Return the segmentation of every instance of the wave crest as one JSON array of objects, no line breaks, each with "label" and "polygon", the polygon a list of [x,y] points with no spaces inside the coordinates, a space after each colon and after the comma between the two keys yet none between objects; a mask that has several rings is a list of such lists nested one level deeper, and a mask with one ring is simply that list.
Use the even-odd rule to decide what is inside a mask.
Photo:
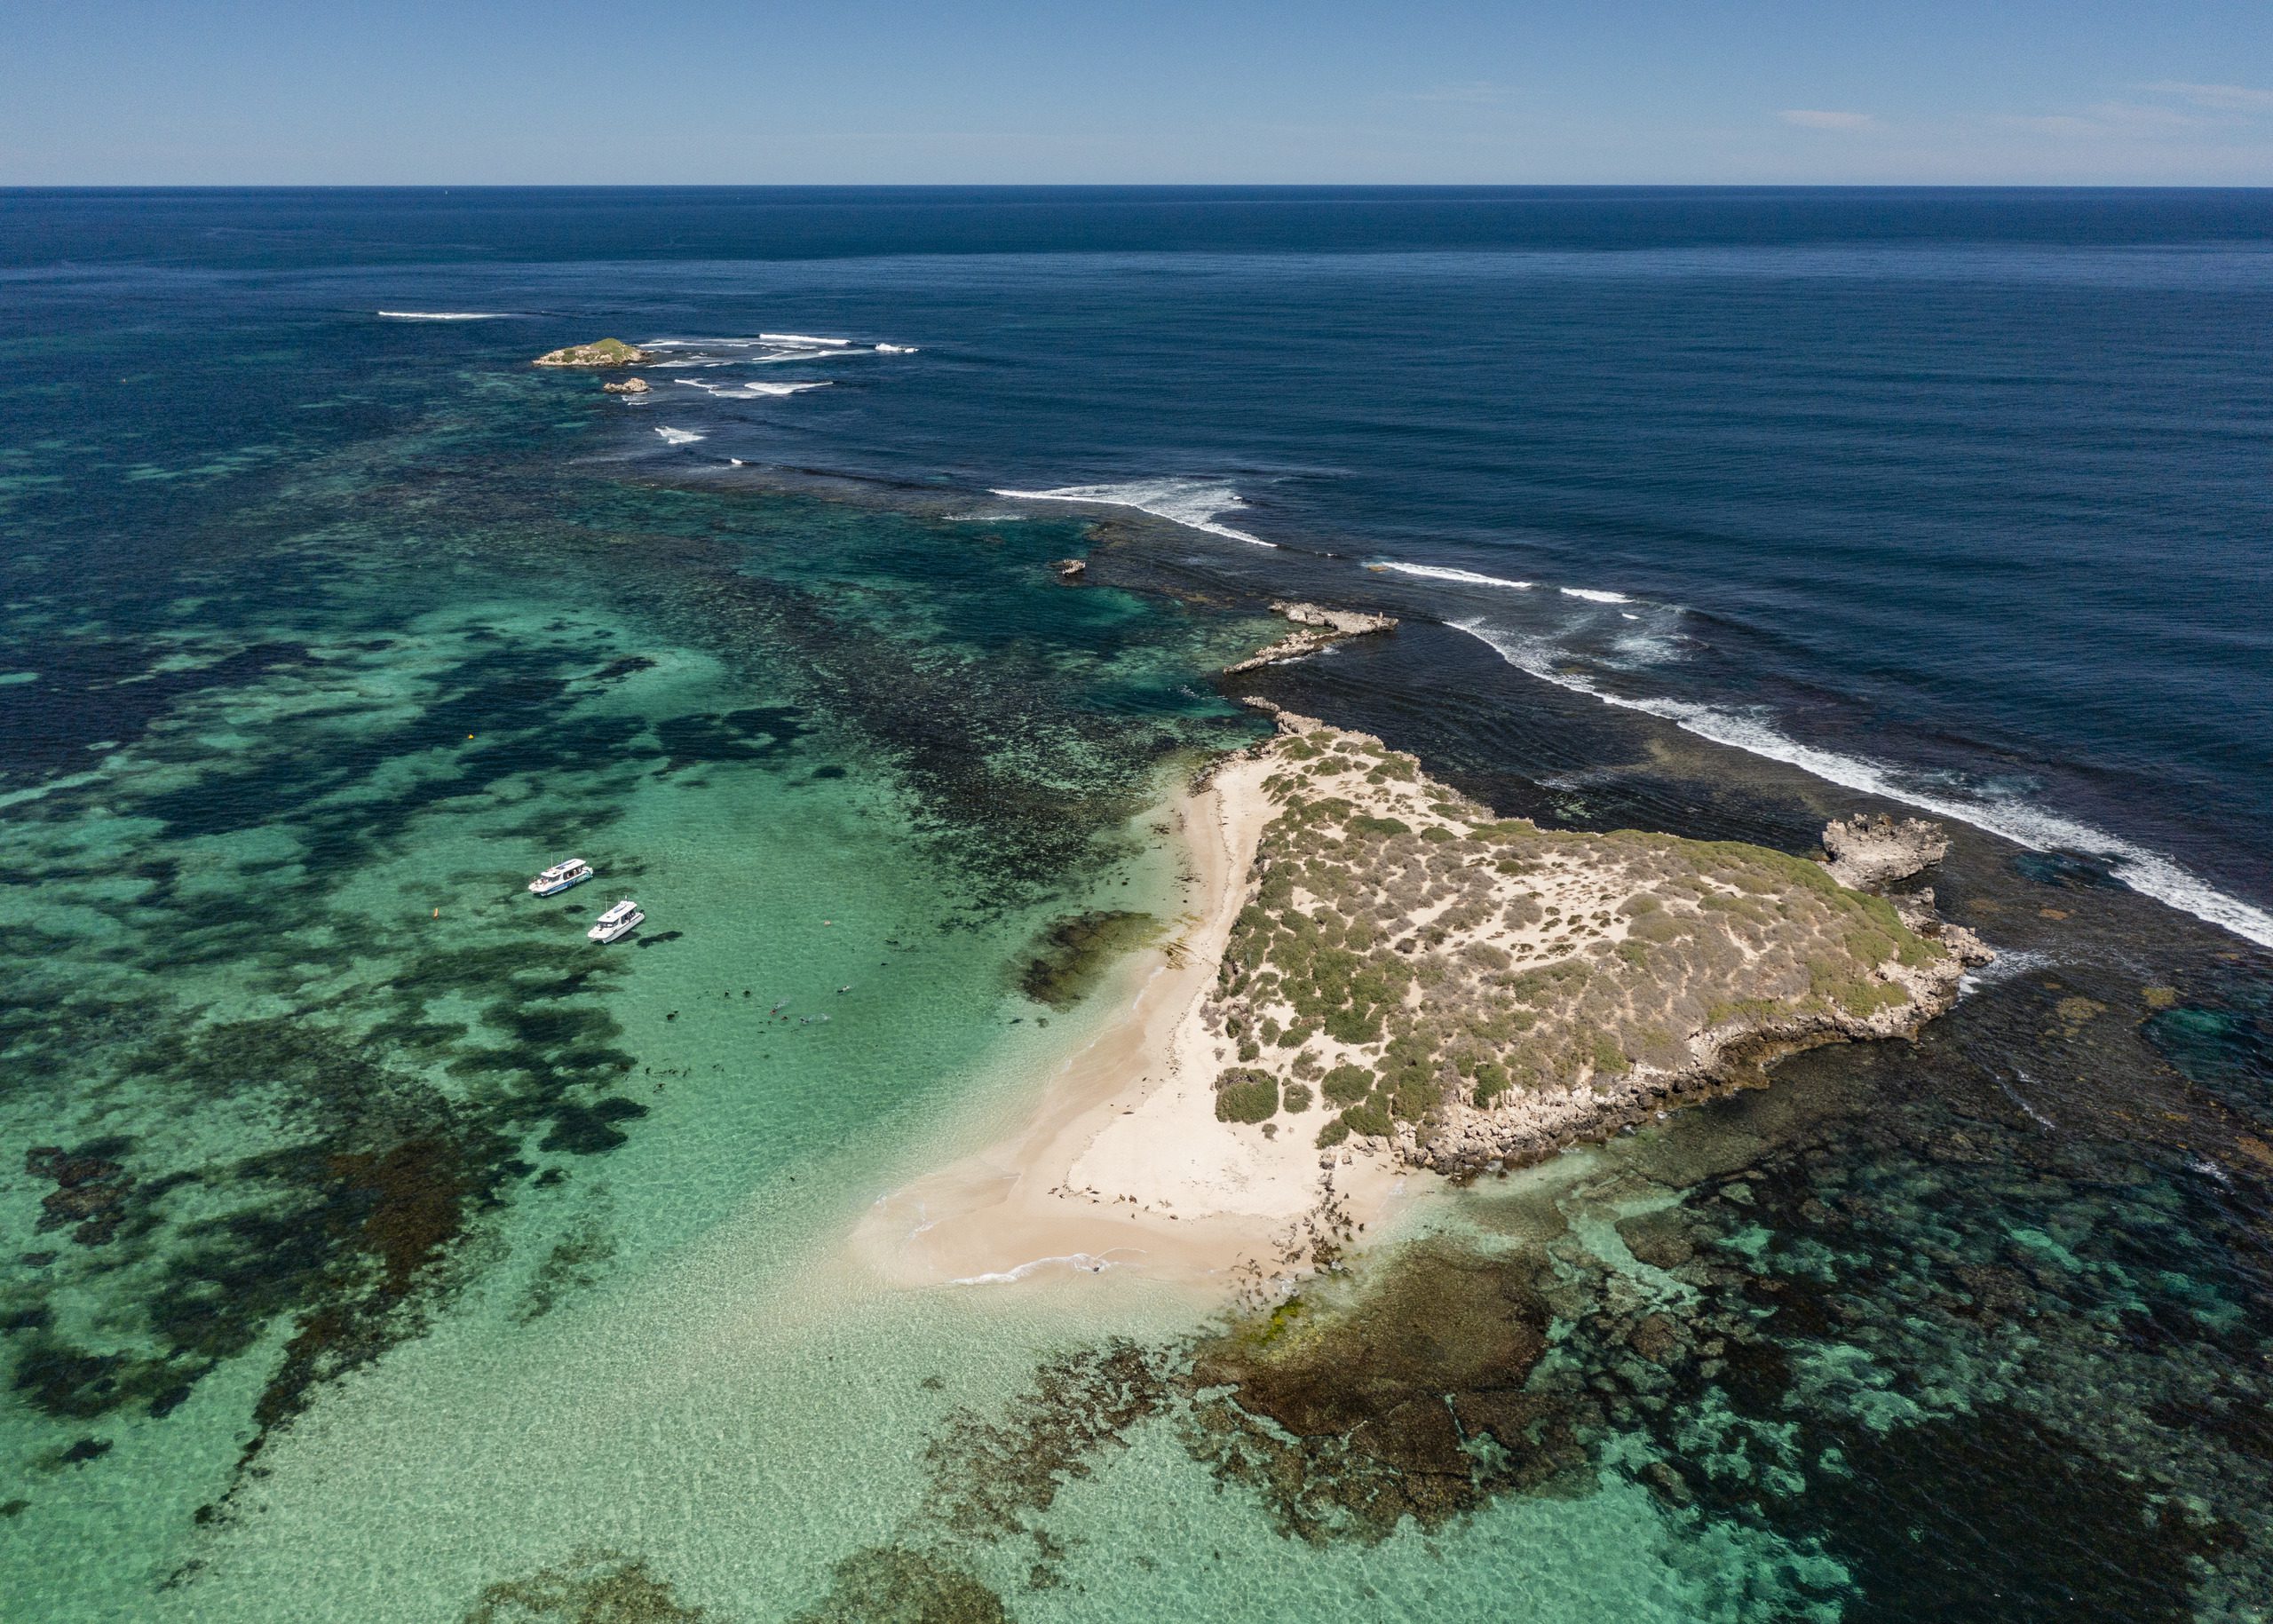
[{"label": "wave crest", "polygon": [[1967,797],[1908,782],[1897,768],[1800,742],[1780,731],[1764,715],[1667,698],[1631,697],[1608,692],[1585,677],[1556,668],[1553,649],[1540,641],[1493,629],[1477,620],[1451,624],[1484,642],[1510,664],[1530,675],[1620,708],[1651,714],[1709,741],[1789,764],[1832,783],[1967,823],[2032,851],[2072,851],[2099,859],[2129,888],[2264,947],[2273,947],[2273,915],[2217,889],[2173,860],[2115,835],[2022,800]]},{"label": "wave crest", "polygon": [[1074,486],[1041,490],[993,489],[990,494],[1007,498],[1132,508],[1195,530],[1260,546],[1274,547],[1278,544],[1216,521],[1216,516],[1247,505],[1236,491],[1221,482],[1184,479],[1156,480]]},{"label": "wave crest", "polygon": [[1390,561],[1380,561],[1366,566],[1370,570],[1391,572],[1422,578],[1527,591],[1533,589],[1535,582],[1498,577],[1464,569]]}]

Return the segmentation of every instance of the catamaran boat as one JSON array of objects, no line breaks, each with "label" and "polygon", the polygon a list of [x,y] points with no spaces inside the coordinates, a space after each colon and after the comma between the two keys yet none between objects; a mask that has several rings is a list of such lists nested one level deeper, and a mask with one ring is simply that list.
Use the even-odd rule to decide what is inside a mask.
[{"label": "catamaran boat", "polygon": [[595,870],[582,860],[572,858],[546,869],[528,883],[528,891],[540,897],[549,897],[561,892],[592,877]]},{"label": "catamaran boat", "polygon": [[627,899],[619,902],[601,915],[588,932],[588,939],[599,943],[610,943],[626,935],[644,921],[645,915],[635,901]]}]

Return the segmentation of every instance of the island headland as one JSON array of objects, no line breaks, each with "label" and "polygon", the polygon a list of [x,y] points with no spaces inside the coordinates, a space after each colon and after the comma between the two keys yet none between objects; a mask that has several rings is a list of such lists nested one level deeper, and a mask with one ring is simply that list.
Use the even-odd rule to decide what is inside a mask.
[{"label": "island headland", "polygon": [[[1174,812],[1202,894],[1180,930],[1117,971],[1121,1005],[1047,1089],[1036,1119],[1011,1141],[883,1198],[862,1226],[866,1250],[910,1283],[1002,1281],[1053,1264],[1095,1271],[1122,1265],[1266,1300],[1374,1227],[1421,1172],[1459,1179],[1526,1163],[1760,1076],[1774,1058],[1825,1042],[1908,1037],[1955,1000],[1963,970],[1992,956],[1974,934],[1934,915],[1931,892],[1876,893],[1916,874],[1947,849],[1935,825],[1865,816],[1826,829],[1826,864],[1751,844],[1638,830],[1571,832],[1496,816],[1374,738],[1248,700],[1275,718],[1275,735],[1210,765],[1184,790]],[[1298,630],[1231,671],[1394,626],[1392,620],[1280,605]]]}]

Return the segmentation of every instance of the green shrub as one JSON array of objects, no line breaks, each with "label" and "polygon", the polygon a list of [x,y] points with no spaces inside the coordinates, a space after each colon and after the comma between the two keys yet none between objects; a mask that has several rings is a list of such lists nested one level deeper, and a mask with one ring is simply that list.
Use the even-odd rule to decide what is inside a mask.
[{"label": "green shrub", "polygon": [[1399,1080],[1393,1092],[1390,1103],[1393,1113],[1399,1119],[1410,1121],[1420,1121],[1440,1102],[1442,1094],[1441,1085],[1434,1076],[1413,1073]]},{"label": "green shrub", "polygon": [[1327,1071],[1319,1086],[1327,1102],[1339,1106],[1352,1105],[1364,1099],[1370,1092],[1375,1081],[1374,1072],[1358,1066],[1344,1063]]},{"label": "green shrub", "polygon": [[1359,1135],[1386,1137],[1391,1134],[1393,1125],[1388,1111],[1377,1101],[1369,1099],[1343,1110],[1340,1118],[1350,1132]]},{"label": "green shrub", "polygon": [[1275,1115],[1279,1104],[1277,1081],[1271,1074],[1251,1071],[1230,1071],[1218,1079],[1215,1113],[1219,1121],[1253,1124],[1263,1122]]},{"label": "green shrub", "polygon": [[1309,1086],[1297,1082],[1286,1084],[1281,1097],[1283,1107],[1289,1114],[1298,1114],[1308,1111],[1312,1102],[1312,1094]]},{"label": "green shrub", "polygon": [[1343,1142],[1349,1137],[1350,1130],[1348,1124],[1337,1116],[1323,1125],[1316,1138],[1316,1145],[1321,1149],[1329,1148]]},{"label": "green shrub", "polygon": [[1593,1038],[1591,1057],[1596,1071],[1608,1075],[1620,1074],[1629,1069],[1630,1063],[1615,1037],[1609,1034],[1597,1032]]}]

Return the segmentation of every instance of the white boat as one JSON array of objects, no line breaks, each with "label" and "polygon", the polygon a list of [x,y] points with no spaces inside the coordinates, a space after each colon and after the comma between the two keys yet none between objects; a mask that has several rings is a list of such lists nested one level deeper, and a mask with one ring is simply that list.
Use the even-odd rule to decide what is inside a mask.
[{"label": "white boat", "polygon": [[528,883],[527,890],[539,897],[550,897],[593,877],[595,870],[582,860],[572,858],[546,869]]},{"label": "white boat", "polygon": [[627,899],[619,902],[601,915],[588,932],[588,938],[595,942],[610,943],[626,935],[644,921],[645,915],[635,901]]}]

